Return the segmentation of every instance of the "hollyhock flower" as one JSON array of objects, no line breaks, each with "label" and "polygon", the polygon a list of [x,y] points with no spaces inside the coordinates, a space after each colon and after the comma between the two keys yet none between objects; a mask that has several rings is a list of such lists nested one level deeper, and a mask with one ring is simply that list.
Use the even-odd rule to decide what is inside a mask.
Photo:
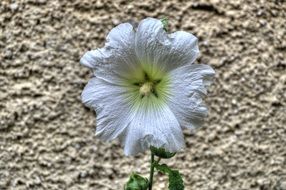
[{"label": "hollyhock flower", "polygon": [[84,89],[82,93],[82,100],[85,105],[93,108],[96,112],[97,125],[96,130],[96,135],[101,139],[105,141],[110,141],[118,138],[124,146],[124,151],[126,155],[134,155],[140,152],[143,152],[151,146],[163,148],[167,151],[172,152],[176,152],[183,148],[185,144],[182,129],[187,128],[191,129],[199,126],[201,121],[207,114],[207,109],[202,100],[207,93],[206,87],[210,84],[215,72],[211,67],[206,65],[193,63],[199,54],[197,38],[193,35],[186,32],[180,31],[169,34],[164,30],[164,26],[161,21],[153,18],[148,18],[141,21],[136,29],[129,23],[124,23],[119,25],[111,30],[107,37],[107,42],[103,48],[90,51],[84,54],[80,61],[83,65],[93,70],[93,76]]}]

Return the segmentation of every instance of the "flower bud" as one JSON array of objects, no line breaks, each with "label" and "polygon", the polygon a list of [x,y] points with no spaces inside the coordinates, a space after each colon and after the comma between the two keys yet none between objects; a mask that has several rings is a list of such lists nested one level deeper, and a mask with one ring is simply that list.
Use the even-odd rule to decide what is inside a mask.
[{"label": "flower bud", "polygon": [[132,173],[129,179],[129,180],[124,187],[124,190],[147,190],[149,185],[148,179],[141,176],[135,173]]}]

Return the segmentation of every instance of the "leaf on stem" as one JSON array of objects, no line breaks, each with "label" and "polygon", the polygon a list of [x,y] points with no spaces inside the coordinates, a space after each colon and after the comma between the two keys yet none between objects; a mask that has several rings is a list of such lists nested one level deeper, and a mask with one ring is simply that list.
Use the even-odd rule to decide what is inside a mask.
[{"label": "leaf on stem", "polygon": [[178,170],[173,170],[170,168],[165,164],[159,164],[155,162],[154,165],[155,168],[159,171],[169,176],[169,190],[184,190],[184,186],[182,177]]}]

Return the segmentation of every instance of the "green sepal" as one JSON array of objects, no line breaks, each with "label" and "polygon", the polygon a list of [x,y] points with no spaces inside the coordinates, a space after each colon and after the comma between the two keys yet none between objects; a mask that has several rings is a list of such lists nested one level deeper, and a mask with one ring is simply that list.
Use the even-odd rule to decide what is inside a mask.
[{"label": "green sepal", "polygon": [[168,31],[168,19],[166,18],[162,18],[161,21],[163,25],[163,29],[166,31]]},{"label": "green sepal", "polygon": [[150,147],[152,153],[156,156],[160,158],[166,159],[171,158],[174,156],[175,156],[176,153],[172,153],[167,151],[163,148],[157,148],[153,146]]},{"label": "green sepal", "polygon": [[159,171],[169,176],[169,187],[168,185],[169,190],[184,190],[184,186],[182,177],[178,170],[173,170],[170,168],[165,164],[158,164],[156,161],[153,166]]},{"label": "green sepal", "polygon": [[148,179],[143,177],[136,173],[132,173],[130,176],[130,177],[127,183],[125,184],[124,189],[125,190],[147,190],[149,185]]}]

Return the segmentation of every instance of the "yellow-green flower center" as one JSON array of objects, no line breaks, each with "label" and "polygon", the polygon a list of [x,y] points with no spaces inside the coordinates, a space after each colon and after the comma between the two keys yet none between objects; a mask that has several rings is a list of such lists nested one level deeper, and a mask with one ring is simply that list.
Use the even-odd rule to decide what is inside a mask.
[{"label": "yellow-green flower center", "polygon": [[135,109],[139,107],[144,108],[151,109],[157,106],[159,106],[163,103],[165,103],[169,95],[169,89],[170,79],[168,74],[161,69],[160,69],[154,64],[140,64],[136,69],[132,70],[125,75],[126,79],[124,83],[125,83],[126,87],[126,97],[128,100],[128,102],[133,104]]}]

